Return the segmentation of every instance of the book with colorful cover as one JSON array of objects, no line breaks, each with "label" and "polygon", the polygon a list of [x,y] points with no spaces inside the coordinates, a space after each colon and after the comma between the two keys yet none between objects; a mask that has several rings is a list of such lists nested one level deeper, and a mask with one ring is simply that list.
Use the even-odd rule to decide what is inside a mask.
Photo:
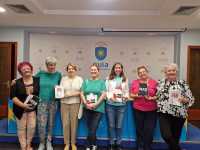
[{"label": "book with colorful cover", "polygon": [[140,83],[139,87],[139,91],[138,95],[141,96],[148,96],[148,92],[147,85],[146,83]]}]

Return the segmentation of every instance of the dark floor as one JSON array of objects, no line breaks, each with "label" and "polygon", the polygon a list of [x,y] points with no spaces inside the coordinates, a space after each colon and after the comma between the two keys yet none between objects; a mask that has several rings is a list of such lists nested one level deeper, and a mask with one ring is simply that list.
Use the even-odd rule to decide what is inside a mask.
[{"label": "dark floor", "polygon": [[[0,143],[0,150],[20,150],[19,145],[18,144],[10,143]],[[64,149],[64,145],[53,145],[54,149],[55,150],[63,150]],[[98,150],[107,150],[107,148],[103,147],[99,147]],[[38,146],[39,145],[33,145],[34,150],[37,150]],[[78,150],[83,150],[86,148],[82,147],[78,147]],[[125,150],[129,150],[127,149],[122,149]],[[135,150],[133,149],[132,149],[130,150]]]},{"label": "dark floor", "polygon": [[[0,142],[0,150],[20,150],[19,145],[20,144],[14,143]],[[191,143],[185,142],[187,143],[181,143],[182,150],[200,150],[200,142],[199,144],[197,143]],[[167,150],[167,145],[164,143],[163,142],[159,143],[160,142],[154,142],[152,146],[154,148],[151,150]],[[55,144],[53,145],[54,149],[55,150],[62,150],[64,149],[64,145],[62,144]],[[135,150],[135,149],[133,146],[131,149],[130,145],[126,145],[125,147],[130,147],[122,150]],[[38,146],[38,144],[34,144],[33,146],[33,150],[37,150]],[[109,150],[105,147],[98,147],[98,150]],[[85,148],[80,146],[79,145],[78,150],[85,150]]]},{"label": "dark floor", "polygon": [[195,126],[199,128],[200,128],[200,120],[196,121],[190,121],[188,122]]},{"label": "dark floor", "polygon": [[[0,150],[20,150],[19,145],[15,143],[0,143]],[[182,142],[181,146],[183,149],[181,150],[200,150],[200,145],[198,144],[189,144],[185,143],[184,145]],[[152,150],[167,150],[167,147],[166,146],[164,147],[160,145],[161,146],[157,146],[155,149],[154,145]],[[54,149],[55,150],[62,150],[64,149],[64,145],[53,145]],[[98,150],[108,150],[107,148],[103,147],[98,147]],[[38,146],[39,145],[33,145],[33,150],[37,150]],[[78,147],[78,150],[85,150],[85,148],[83,147]],[[135,150],[135,148],[130,148],[128,149],[122,149],[125,150]]]}]

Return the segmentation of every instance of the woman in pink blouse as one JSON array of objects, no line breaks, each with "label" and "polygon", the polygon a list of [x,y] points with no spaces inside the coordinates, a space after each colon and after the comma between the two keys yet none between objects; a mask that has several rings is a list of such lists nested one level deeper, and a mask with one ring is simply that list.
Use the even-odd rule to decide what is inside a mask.
[{"label": "woman in pink blouse", "polygon": [[156,100],[156,96],[157,82],[149,77],[147,68],[145,66],[141,66],[137,68],[138,79],[132,81],[130,95],[134,100],[133,101],[134,116],[135,120],[136,130],[136,138],[137,150],[142,150],[140,149],[147,150],[151,150],[151,146],[153,138],[153,135],[154,129],[156,125],[156,111],[157,107]]}]

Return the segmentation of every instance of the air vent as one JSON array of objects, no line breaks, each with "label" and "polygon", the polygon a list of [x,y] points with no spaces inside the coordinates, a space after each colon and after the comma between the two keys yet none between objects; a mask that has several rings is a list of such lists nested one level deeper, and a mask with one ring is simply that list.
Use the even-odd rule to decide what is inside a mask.
[{"label": "air vent", "polygon": [[180,7],[172,14],[177,15],[184,15],[188,16],[193,14],[193,13],[199,9],[199,6],[182,6]]},{"label": "air vent", "polygon": [[23,14],[30,14],[33,12],[25,6],[26,5],[20,4],[6,4],[7,7],[16,13]]}]

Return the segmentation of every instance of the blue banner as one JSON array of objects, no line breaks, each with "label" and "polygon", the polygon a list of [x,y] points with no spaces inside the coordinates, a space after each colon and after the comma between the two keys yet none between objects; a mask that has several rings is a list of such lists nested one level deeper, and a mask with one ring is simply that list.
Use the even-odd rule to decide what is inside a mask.
[{"label": "blue banner", "polygon": [[[133,116],[133,112],[134,114],[131,103],[130,101],[127,105],[127,110],[126,108],[125,116],[123,124],[123,137],[122,135],[123,140],[135,140],[136,135],[135,134],[135,125]],[[16,134],[16,124],[15,117],[12,111],[13,104],[11,100],[9,100],[8,107],[8,133],[12,134]],[[108,131],[106,118],[105,114],[104,114],[100,122],[99,127],[97,131],[97,136],[98,138],[107,139],[108,137]],[[61,136],[63,135],[60,111],[60,107],[57,108],[59,108],[56,113],[56,115],[53,135],[56,136]],[[78,127],[77,138],[85,138],[87,134],[87,130],[84,119],[83,117],[79,122]],[[159,129],[159,124],[158,122],[154,133],[154,140],[162,140]],[[185,141],[186,139],[187,131],[187,123],[186,121],[184,128],[183,128],[181,137],[181,141]]]}]

